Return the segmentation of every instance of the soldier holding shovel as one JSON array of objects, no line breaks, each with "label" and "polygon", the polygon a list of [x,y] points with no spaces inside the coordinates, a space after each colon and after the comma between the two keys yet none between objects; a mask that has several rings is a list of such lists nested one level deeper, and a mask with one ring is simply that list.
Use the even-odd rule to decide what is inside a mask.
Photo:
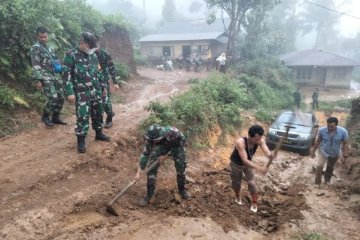
[{"label": "soldier holding shovel", "polygon": [[[190,195],[185,188],[186,179],[185,172],[187,163],[186,159],[185,150],[186,138],[177,128],[168,126],[164,127],[157,125],[151,125],[147,131],[145,138],[146,138],[146,144],[143,152],[140,158],[138,171],[135,179],[139,179],[143,173],[149,160],[150,164],[156,161],[158,157],[166,155],[170,153],[173,157],[177,175],[177,184],[179,193],[183,199],[189,199]],[[147,195],[139,201],[139,205],[143,207],[147,206],[155,191],[156,185],[157,172],[160,165],[158,165],[147,173]]]}]

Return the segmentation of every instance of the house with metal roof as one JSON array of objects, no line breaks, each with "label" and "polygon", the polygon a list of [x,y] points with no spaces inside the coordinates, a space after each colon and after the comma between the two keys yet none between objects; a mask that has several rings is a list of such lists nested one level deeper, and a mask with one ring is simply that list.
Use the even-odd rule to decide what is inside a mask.
[{"label": "house with metal roof", "polygon": [[178,21],[165,23],[156,34],[150,34],[143,37],[139,40],[140,44],[140,49],[142,56],[150,58],[167,56],[174,59],[180,56],[189,57],[195,53],[200,54],[201,57],[206,57],[208,49],[211,49],[212,57],[216,57],[226,50],[226,46],[228,41],[228,37],[225,30],[225,25],[228,24],[228,20],[217,19],[214,23],[209,24],[204,20]]},{"label": "house with metal roof", "polygon": [[297,83],[301,85],[310,85],[327,87],[350,88],[353,70],[355,66],[360,66],[360,63],[356,61],[339,55],[332,52],[320,49],[308,49],[310,50],[298,51],[289,53],[280,56],[280,60],[287,66],[293,70]]}]

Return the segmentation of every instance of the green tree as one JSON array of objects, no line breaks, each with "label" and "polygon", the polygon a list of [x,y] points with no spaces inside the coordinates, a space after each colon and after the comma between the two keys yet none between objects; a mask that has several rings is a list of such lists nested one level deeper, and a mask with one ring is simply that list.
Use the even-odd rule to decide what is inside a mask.
[{"label": "green tree", "polygon": [[89,31],[96,34],[100,34],[104,32],[104,23],[109,22],[122,26],[126,25],[126,21],[121,21],[121,17],[113,18],[106,18],[99,12],[86,3],[87,0],[2,0],[0,4],[0,44],[2,51],[0,51],[0,79],[9,82],[15,82],[22,83],[19,85],[29,87],[31,83],[30,72],[30,67],[29,50],[36,40],[35,31],[38,26],[43,25],[50,29],[49,44],[56,49],[61,56],[66,50],[77,45],[79,36],[82,31]]},{"label": "green tree", "polygon": [[[275,6],[270,13],[269,18],[269,25],[271,32],[275,32],[279,38],[281,36],[281,46],[275,47],[277,46],[269,46],[270,48],[274,48],[278,50],[277,54],[278,53],[282,53],[294,50],[297,37],[300,31],[300,27],[302,23],[298,18],[297,13],[298,4],[299,0],[289,0],[285,1],[281,1],[281,3]],[[280,43],[278,40],[274,42],[275,45]]]},{"label": "green tree", "polygon": [[162,21],[165,22],[172,21],[176,20],[176,8],[175,4],[173,0],[165,0],[162,10]]},{"label": "green tree", "polygon": [[338,5],[337,6],[334,0],[320,0],[316,2],[316,5],[309,2],[307,3],[305,11],[299,14],[299,18],[303,23],[301,27],[302,31],[304,35],[310,33],[314,31],[316,35],[314,45],[315,48],[324,47],[326,48],[331,43],[331,39],[335,39],[338,34],[337,30],[334,28],[339,21],[341,15],[340,14],[330,10],[331,9],[337,9],[343,2]]},{"label": "green tree", "polygon": [[[255,26],[257,21],[258,24],[260,19],[257,12],[261,12],[264,13],[273,7],[277,3],[280,1],[276,0],[270,0],[266,1],[258,0],[205,0],[208,7],[213,10],[209,19],[214,19],[214,16],[216,16],[218,10],[225,12],[230,21],[229,26],[224,26],[227,27],[227,33],[229,37],[229,41],[227,47],[227,52],[234,54],[236,49],[236,45],[242,31],[245,25],[249,26],[250,25]],[[252,23],[247,22],[252,20]]]}]

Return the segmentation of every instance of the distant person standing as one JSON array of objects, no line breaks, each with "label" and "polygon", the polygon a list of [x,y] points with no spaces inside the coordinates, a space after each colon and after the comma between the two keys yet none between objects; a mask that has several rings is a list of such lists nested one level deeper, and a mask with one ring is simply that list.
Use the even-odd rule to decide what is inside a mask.
[{"label": "distant person standing", "polygon": [[[335,117],[329,117],[327,120],[327,126],[321,127],[319,130],[316,141],[313,147],[310,152],[312,158],[316,157],[317,165],[315,173],[315,183],[316,187],[320,188],[323,169],[326,163],[326,168],[324,177],[325,179],[325,184],[330,183],[331,178],[333,174],[334,167],[340,155],[344,158],[344,161],[348,156],[348,133],[346,129],[342,127],[338,126],[338,119]],[[320,147],[317,156],[315,154],[315,152],[320,145]]]},{"label": "distant person standing", "polygon": [[300,109],[301,99],[302,99],[300,91],[300,89],[298,86],[296,90],[293,94],[294,102],[294,104],[298,107],[296,108]]},{"label": "distant person standing", "polygon": [[[33,45],[30,51],[30,54],[32,66],[33,79],[36,81],[36,88],[42,91],[46,97],[46,101],[41,120],[47,127],[53,127],[53,123],[54,124],[66,125],[67,123],[63,121],[59,118],[64,102],[64,93],[63,86],[61,78],[58,74],[62,72],[61,65],[58,57],[50,46],[48,46],[48,29],[42,26],[37,28],[36,32],[38,40],[38,42]],[[52,119],[50,119],[50,115],[52,115]]]},{"label": "distant person standing", "polygon": [[312,108],[315,109],[315,105],[318,110],[319,108],[319,102],[318,104],[319,98],[319,88],[315,88],[317,89],[313,92],[312,97]]},{"label": "distant person standing", "polygon": [[226,58],[225,53],[223,53],[215,60],[219,62],[219,72],[226,73]]},{"label": "distant person standing", "polygon": [[112,80],[114,84],[114,89],[117,91],[119,88],[119,83],[117,79],[116,78],[116,71],[111,57],[105,50],[100,47],[100,43],[99,38],[100,37],[96,36],[98,49],[95,52],[99,61],[99,65],[100,63],[102,77],[105,85],[106,94],[103,95],[103,101],[104,111],[107,115],[107,117],[105,123],[105,128],[111,128],[112,126],[112,120],[115,114],[112,109],[111,98],[110,80],[109,75],[110,75]]},{"label": "distant person standing", "polygon": [[206,67],[207,65],[207,71],[211,70],[212,66],[212,56],[211,49],[208,49],[207,54]]}]

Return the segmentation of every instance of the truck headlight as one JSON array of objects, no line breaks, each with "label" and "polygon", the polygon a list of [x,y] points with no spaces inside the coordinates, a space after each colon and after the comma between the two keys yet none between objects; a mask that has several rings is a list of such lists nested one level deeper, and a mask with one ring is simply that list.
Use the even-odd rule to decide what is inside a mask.
[{"label": "truck headlight", "polygon": [[309,134],[300,134],[300,135],[299,139],[302,140],[309,140],[311,135]]}]

